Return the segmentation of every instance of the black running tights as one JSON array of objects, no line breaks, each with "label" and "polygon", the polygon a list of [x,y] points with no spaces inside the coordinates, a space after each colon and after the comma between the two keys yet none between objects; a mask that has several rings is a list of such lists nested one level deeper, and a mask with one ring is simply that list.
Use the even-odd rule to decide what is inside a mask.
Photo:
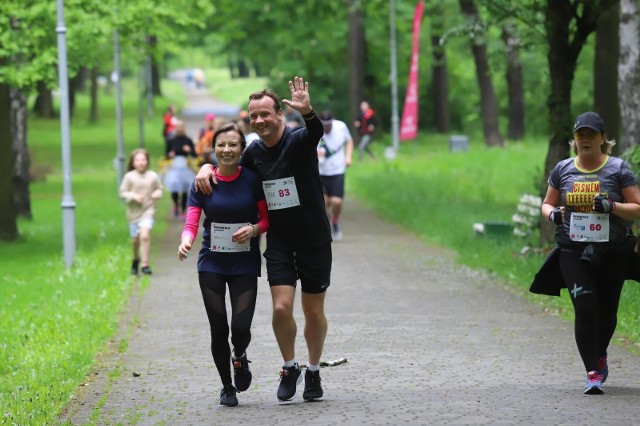
[{"label": "black running tights", "polygon": [[186,206],[188,197],[188,193],[185,193],[171,192],[171,197],[174,203],[174,207],[179,207],[181,213],[185,213],[186,211]]},{"label": "black running tights", "polygon": [[599,357],[606,356],[608,347],[617,325],[617,312],[627,266],[623,256],[602,254],[603,265],[599,271],[594,271],[591,265],[580,260],[580,253],[562,251],[560,255],[560,269],[574,307],[575,317],[575,338],[579,352],[587,372],[597,369],[597,362]]},{"label": "black running tights", "polygon": [[231,384],[230,362],[231,350],[229,344],[229,329],[225,301],[226,287],[228,283],[232,311],[231,320],[231,341],[236,355],[241,356],[249,345],[251,338],[250,328],[254,314],[257,294],[257,277],[248,275],[236,276],[224,276],[208,272],[199,272],[199,281],[205,307],[210,325],[211,335],[211,352],[223,385]]}]

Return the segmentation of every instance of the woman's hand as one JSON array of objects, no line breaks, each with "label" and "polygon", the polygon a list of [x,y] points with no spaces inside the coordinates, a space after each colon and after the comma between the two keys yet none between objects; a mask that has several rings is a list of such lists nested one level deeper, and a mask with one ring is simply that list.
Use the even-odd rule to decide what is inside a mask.
[{"label": "woman's hand", "polygon": [[190,237],[183,237],[182,241],[178,249],[178,257],[180,261],[182,261],[187,258],[188,254],[191,249],[192,245],[192,241]]},{"label": "woman's hand", "polygon": [[255,225],[246,225],[237,230],[232,236],[232,241],[236,242],[239,244],[243,244],[250,240],[254,235]]}]

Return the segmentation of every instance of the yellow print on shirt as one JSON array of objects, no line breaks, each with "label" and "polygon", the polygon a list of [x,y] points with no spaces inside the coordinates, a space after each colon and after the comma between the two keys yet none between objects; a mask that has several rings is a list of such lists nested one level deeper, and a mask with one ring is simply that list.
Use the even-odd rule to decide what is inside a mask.
[{"label": "yellow print on shirt", "polygon": [[593,199],[596,194],[600,193],[600,181],[593,181],[587,182],[583,181],[581,182],[574,182],[571,192],[567,192],[565,201],[566,205],[571,207],[572,210],[579,212],[593,212]]}]

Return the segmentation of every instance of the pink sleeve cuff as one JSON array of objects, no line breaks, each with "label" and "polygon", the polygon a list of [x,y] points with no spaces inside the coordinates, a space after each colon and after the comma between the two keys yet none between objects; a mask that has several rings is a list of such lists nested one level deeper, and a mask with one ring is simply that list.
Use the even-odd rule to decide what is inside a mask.
[{"label": "pink sleeve cuff", "polygon": [[186,220],[183,231],[181,237],[188,236],[192,237],[191,238],[194,242],[198,232],[199,223],[202,210],[200,207],[193,207],[188,207]]}]

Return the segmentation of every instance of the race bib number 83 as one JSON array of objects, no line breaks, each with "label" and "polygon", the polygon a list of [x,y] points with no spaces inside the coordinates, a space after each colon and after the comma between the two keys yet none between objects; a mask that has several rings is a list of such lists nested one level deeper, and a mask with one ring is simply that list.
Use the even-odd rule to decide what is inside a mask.
[{"label": "race bib number 83", "polygon": [[287,178],[265,181],[262,182],[264,192],[267,204],[269,210],[276,210],[299,206],[300,203],[294,177],[287,177]]}]

